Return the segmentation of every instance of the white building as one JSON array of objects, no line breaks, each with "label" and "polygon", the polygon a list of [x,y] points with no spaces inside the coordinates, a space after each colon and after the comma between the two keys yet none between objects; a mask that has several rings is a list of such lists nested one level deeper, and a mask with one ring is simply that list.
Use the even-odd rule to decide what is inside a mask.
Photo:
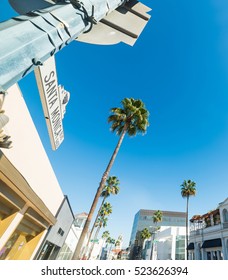
[{"label": "white building", "polygon": [[[87,213],[81,213],[75,215],[75,220],[69,232],[64,244],[61,249],[57,257],[57,259],[68,260],[72,259],[72,257],[77,245],[84,226],[88,215]],[[85,245],[87,244],[89,233],[87,233],[86,237],[83,243],[82,250],[83,252],[85,249]]]},{"label": "white building", "polygon": [[12,149],[0,148],[0,259],[32,259],[35,255],[43,240],[47,232],[48,228],[56,223],[56,214],[64,198],[63,194],[35,127],[22,95],[18,86],[15,85],[7,90],[8,93],[4,101],[2,109],[9,118],[9,122],[3,128],[5,134],[11,136],[12,144]]},{"label": "white building", "polygon": [[[129,258],[134,260],[135,259],[158,259],[156,258],[165,259],[185,259],[185,253],[183,249],[184,245],[185,234],[186,214],[185,212],[165,211],[162,210],[162,221],[158,223],[154,223],[153,217],[157,210],[151,210],[141,209],[136,213],[133,224],[130,242],[130,253]],[[140,237],[140,232],[146,227],[152,234],[152,239],[156,242],[151,242],[151,240],[147,240],[144,244],[141,244]],[[159,226],[160,228],[159,232],[157,232],[154,238],[154,230]],[[151,257],[151,243],[153,243],[153,247],[154,249]]]},{"label": "white building", "polygon": [[157,260],[184,260],[186,252],[185,247],[185,227],[178,227],[174,226],[170,227],[161,226],[160,230],[154,234],[156,235],[152,237],[152,244],[153,242],[152,253],[151,250],[151,241],[149,241],[145,242],[146,251],[146,255],[145,259],[150,260],[148,259]]},{"label": "white building", "polygon": [[221,202],[215,210],[209,212],[203,215],[196,215],[190,220],[191,224],[188,249],[189,253],[190,259],[201,260],[228,260],[228,198]]}]

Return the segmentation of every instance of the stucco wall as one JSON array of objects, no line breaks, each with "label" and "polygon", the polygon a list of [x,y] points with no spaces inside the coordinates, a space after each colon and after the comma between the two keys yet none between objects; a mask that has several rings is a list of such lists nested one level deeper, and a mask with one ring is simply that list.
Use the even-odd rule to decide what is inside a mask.
[{"label": "stucco wall", "polygon": [[5,99],[3,107],[5,113],[10,119],[8,124],[4,128],[5,133],[11,136],[13,143],[13,147],[10,149],[1,149],[6,156],[24,177],[30,185],[30,186],[46,205],[54,216],[55,215],[64,197],[54,172],[45,151],[37,131],[18,86],[15,85],[7,90],[8,93]]}]

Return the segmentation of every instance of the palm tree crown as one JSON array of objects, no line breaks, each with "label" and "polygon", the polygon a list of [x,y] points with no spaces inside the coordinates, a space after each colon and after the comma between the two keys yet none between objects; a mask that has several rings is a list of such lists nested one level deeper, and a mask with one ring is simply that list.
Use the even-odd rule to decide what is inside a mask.
[{"label": "palm tree crown", "polygon": [[110,203],[108,202],[106,202],[102,207],[99,213],[99,216],[102,217],[110,215],[112,212],[112,207]]},{"label": "palm tree crown", "polygon": [[102,194],[101,192],[101,197],[106,198],[111,195],[111,194],[116,195],[118,194],[120,189],[118,185],[120,184],[120,182],[116,176],[109,176],[109,177],[106,182],[107,183],[103,189]]},{"label": "palm tree crown", "polygon": [[111,111],[113,114],[109,116],[108,121],[111,125],[111,131],[116,132],[117,135],[121,135],[125,130],[127,132],[129,136],[134,136],[138,133],[145,133],[147,128],[149,125],[148,119],[149,115],[149,113],[146,109],[144,103],[140,100],[136,100],[132,98],[124,98],[121,103],[123,107],[124,108],[112,108]]},{"label": "palm tree crown", "polygon": [[196,183],[194,181],[188,180],[184,180],[184,181],[181,186],[181,194],[183,198],[191,196],[195,196],[196,194]]},{"label": "palm tree crown", "polygon": [[104,239],[107,239],[110,235],[109,231],[104,231],[102,235],[103,240]]},{"label": "palm tree crown", "polygon": [[145,228],[140,232],[140,236],[142,240],[149,239],[151,236],[151,234],[148,229],[149,228]]},{"label": "palm tree crown", "polygon": [[162,211],[158,210],[154,213],[153,217],[153,221],[156,225],[157,223],[162,221],[163,214]]}]

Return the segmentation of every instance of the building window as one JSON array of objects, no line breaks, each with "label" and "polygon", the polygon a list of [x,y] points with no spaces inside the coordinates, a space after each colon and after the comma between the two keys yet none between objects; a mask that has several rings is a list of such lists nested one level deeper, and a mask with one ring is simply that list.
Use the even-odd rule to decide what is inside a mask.
[{"label": "building window", "polygon": [[60,234],[62,237],[64,235],[64,231],[60,228],[59,227],[58,234]]},{"label": "building window", "polygon": [[227,209],[223,209],[223,220],[224,222],[228,222],[228,213]]},{"label": "building window", "polygon": [[207,260],[211,260],[211,252],[207,252]]},{"label": "building window", "polygon": [[82,226],[84,219],[76,218],[74,222],[74,226],[79,228],[82,227]]}]

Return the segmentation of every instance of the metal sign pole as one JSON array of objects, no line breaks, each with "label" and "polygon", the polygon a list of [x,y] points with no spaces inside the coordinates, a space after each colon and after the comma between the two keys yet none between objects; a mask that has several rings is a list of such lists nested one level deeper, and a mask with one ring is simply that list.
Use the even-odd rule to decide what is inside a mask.
[{"label": "metal sign pole", "polygon": [[74,40],[81,34],[91,29],[91,26],[100,20],[123,3],[123,0],[92,0],[94,1],[83,0],[83,3],[76,1],[72,4],[57,4],[42,10],[31,11],[27,14],[16,17],[4,22],[0,23],[0,36],[1,40],[0,49],[0,91],[4,91],[17,82],[30,72],[34,70],[35,67],[43,64],[43,62]]}]

